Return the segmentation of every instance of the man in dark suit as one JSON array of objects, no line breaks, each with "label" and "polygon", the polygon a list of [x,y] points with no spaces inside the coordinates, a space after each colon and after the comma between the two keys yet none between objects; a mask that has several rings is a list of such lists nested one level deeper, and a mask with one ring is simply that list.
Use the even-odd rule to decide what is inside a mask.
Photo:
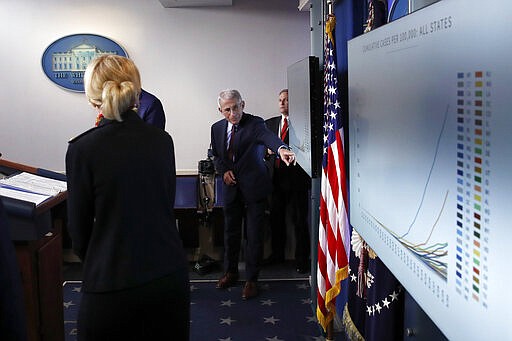
[{"label": "man in dark suit", "polygon": [[[136,111],[139,117],[145,122],[149,124],[157,127],[165,131],[165,127],[166,119],[165,114],[162,103],[157,97],[150,93],[142,89],[139,98],[139,103]],[[102,112],[100,111],[96,118],[95,126],[99,126],[104,117]]]},{"label": "man in dark suit", "polygon": [[162,103],[157,97],[141,88],[141,92],[139,96],[139,103],[137,113],[146,123],[153,125],[165,130],[166,119]]},{"label": "man in dark suit", "polygon": [[246,237],[246,272],[247,280],[243,290],[242,299],[248,299],[257,295],[258,291],[256,283],[258,278],[263,249],[263,237],[264,215],[266,200],[271,191],[271,180],[264,162],[264,158],[266,147],[279,155],[281,161],[288,165],[295,162],[295,154],[274,134],[266,128],[262,118],[243,112],[245,104],[238,90],[224,90],[218,96],[218,109],[225,118],[213,124],[211,128],[211,144],[216,172],[223,176],[224,214],[224,263],[225,273],[217,284],[217,288],[223,289],[234,285],[238,279],[238,264],[242,231],[242,221],[245,217]]},{"label": "man in dark suit", "polygon": [[[305,171],[298,165],[288,167],[275,159],[275,155],[271,154],[267,156],[268,167],[273,170],[273,190],[271,200],[270,222],[272,237],[272,253],[263,263],[267,265],[284,261],[286,241],[286,221],[288,216],[293,225],[295,234],[295,250],[296,272],[305,273],[309,271],[310,243],[308,217],[308,202],[311,180]],[[264,121],[268,128],[282,139],[284,143],[288,144],[289,111],[288,106],[288,90],[284,89],[279,94],[279,108],[281,115]]]}]

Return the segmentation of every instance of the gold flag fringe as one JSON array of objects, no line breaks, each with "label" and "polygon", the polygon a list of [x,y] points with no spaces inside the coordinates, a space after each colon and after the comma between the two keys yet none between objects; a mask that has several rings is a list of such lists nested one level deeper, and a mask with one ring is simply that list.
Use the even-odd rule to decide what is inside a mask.
[{"label": "gold flag fringe", "polygon": [[336,270],[336,277],[334,286],[326,293],[325,298],[325,302],[328,313],[325,317],[317,304],[317,319],[321,326],[326,331],[327,326],[334,318],[336,311],[335,303],[333,301],[336,296],[340,293],[341,289],[341,281],[348,277],[348,265],[343,268]]}]

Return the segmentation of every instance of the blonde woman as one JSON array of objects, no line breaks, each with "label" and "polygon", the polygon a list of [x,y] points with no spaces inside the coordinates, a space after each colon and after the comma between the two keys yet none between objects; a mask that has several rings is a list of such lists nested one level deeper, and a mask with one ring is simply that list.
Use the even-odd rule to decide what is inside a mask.
[{"label": "blonde woman", "polygon": [[103,55],[92,61],[84,73],[84,82],[87,99],[104,117],[99,126],[91,129],[70,141],[66,157],[66,167],[68,187],[68,227],[74,250],[83,262],[82,298],[78,320],[78,340],[189,340],[189,303],[188,266],[182,244],[175,223],[173,210],[176,186],[174,146],[171,136],[161,129],[144,123],[135,111],[141,89],[139,71],[130,59],[114,55]]}]

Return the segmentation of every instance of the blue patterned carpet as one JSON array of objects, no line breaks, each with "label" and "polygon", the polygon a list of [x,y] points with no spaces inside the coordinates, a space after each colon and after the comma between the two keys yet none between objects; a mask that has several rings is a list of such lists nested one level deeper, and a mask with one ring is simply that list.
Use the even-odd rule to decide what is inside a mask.
[{"label": "blue patterned carpet", "polygon": [[[310,298],[310,287],[307,281],[300,280],[259,281],[260,293],[258,297],[247,301],[241,299],[243,281],[238,286],[225,290],[215,289],[215,282],[191,281],[191,341],[277,341],[324,340],[312,308]],[[64,283],[64,316],[66,341],[76,341],[76,320],[81,296],[80,292],[81,282],[68,282]]]}]

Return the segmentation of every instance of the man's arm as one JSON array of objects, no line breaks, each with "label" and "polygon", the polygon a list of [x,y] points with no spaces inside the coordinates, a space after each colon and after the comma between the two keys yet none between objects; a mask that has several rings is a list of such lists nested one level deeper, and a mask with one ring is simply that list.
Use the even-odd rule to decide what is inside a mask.
[{"label": "man's arm", "polygon": [[283,147],[280,147],[278,151],[280,159],[284,161],[287,166],[288,166],[291,164],[295,165],[296,163],[296,157],[294,152],[287,146],[286,147],[282,146]]},{"label": "man's arm", "polygon": [[256,127],[255,131],[257,136],[259,140],[265,144],[269,149],[277,154],[283,161],[286,165],[295,164],[296,161],[295,154],[276,134],[269,130],[267,126],[264,123],[263,119],[257,117]]}]

